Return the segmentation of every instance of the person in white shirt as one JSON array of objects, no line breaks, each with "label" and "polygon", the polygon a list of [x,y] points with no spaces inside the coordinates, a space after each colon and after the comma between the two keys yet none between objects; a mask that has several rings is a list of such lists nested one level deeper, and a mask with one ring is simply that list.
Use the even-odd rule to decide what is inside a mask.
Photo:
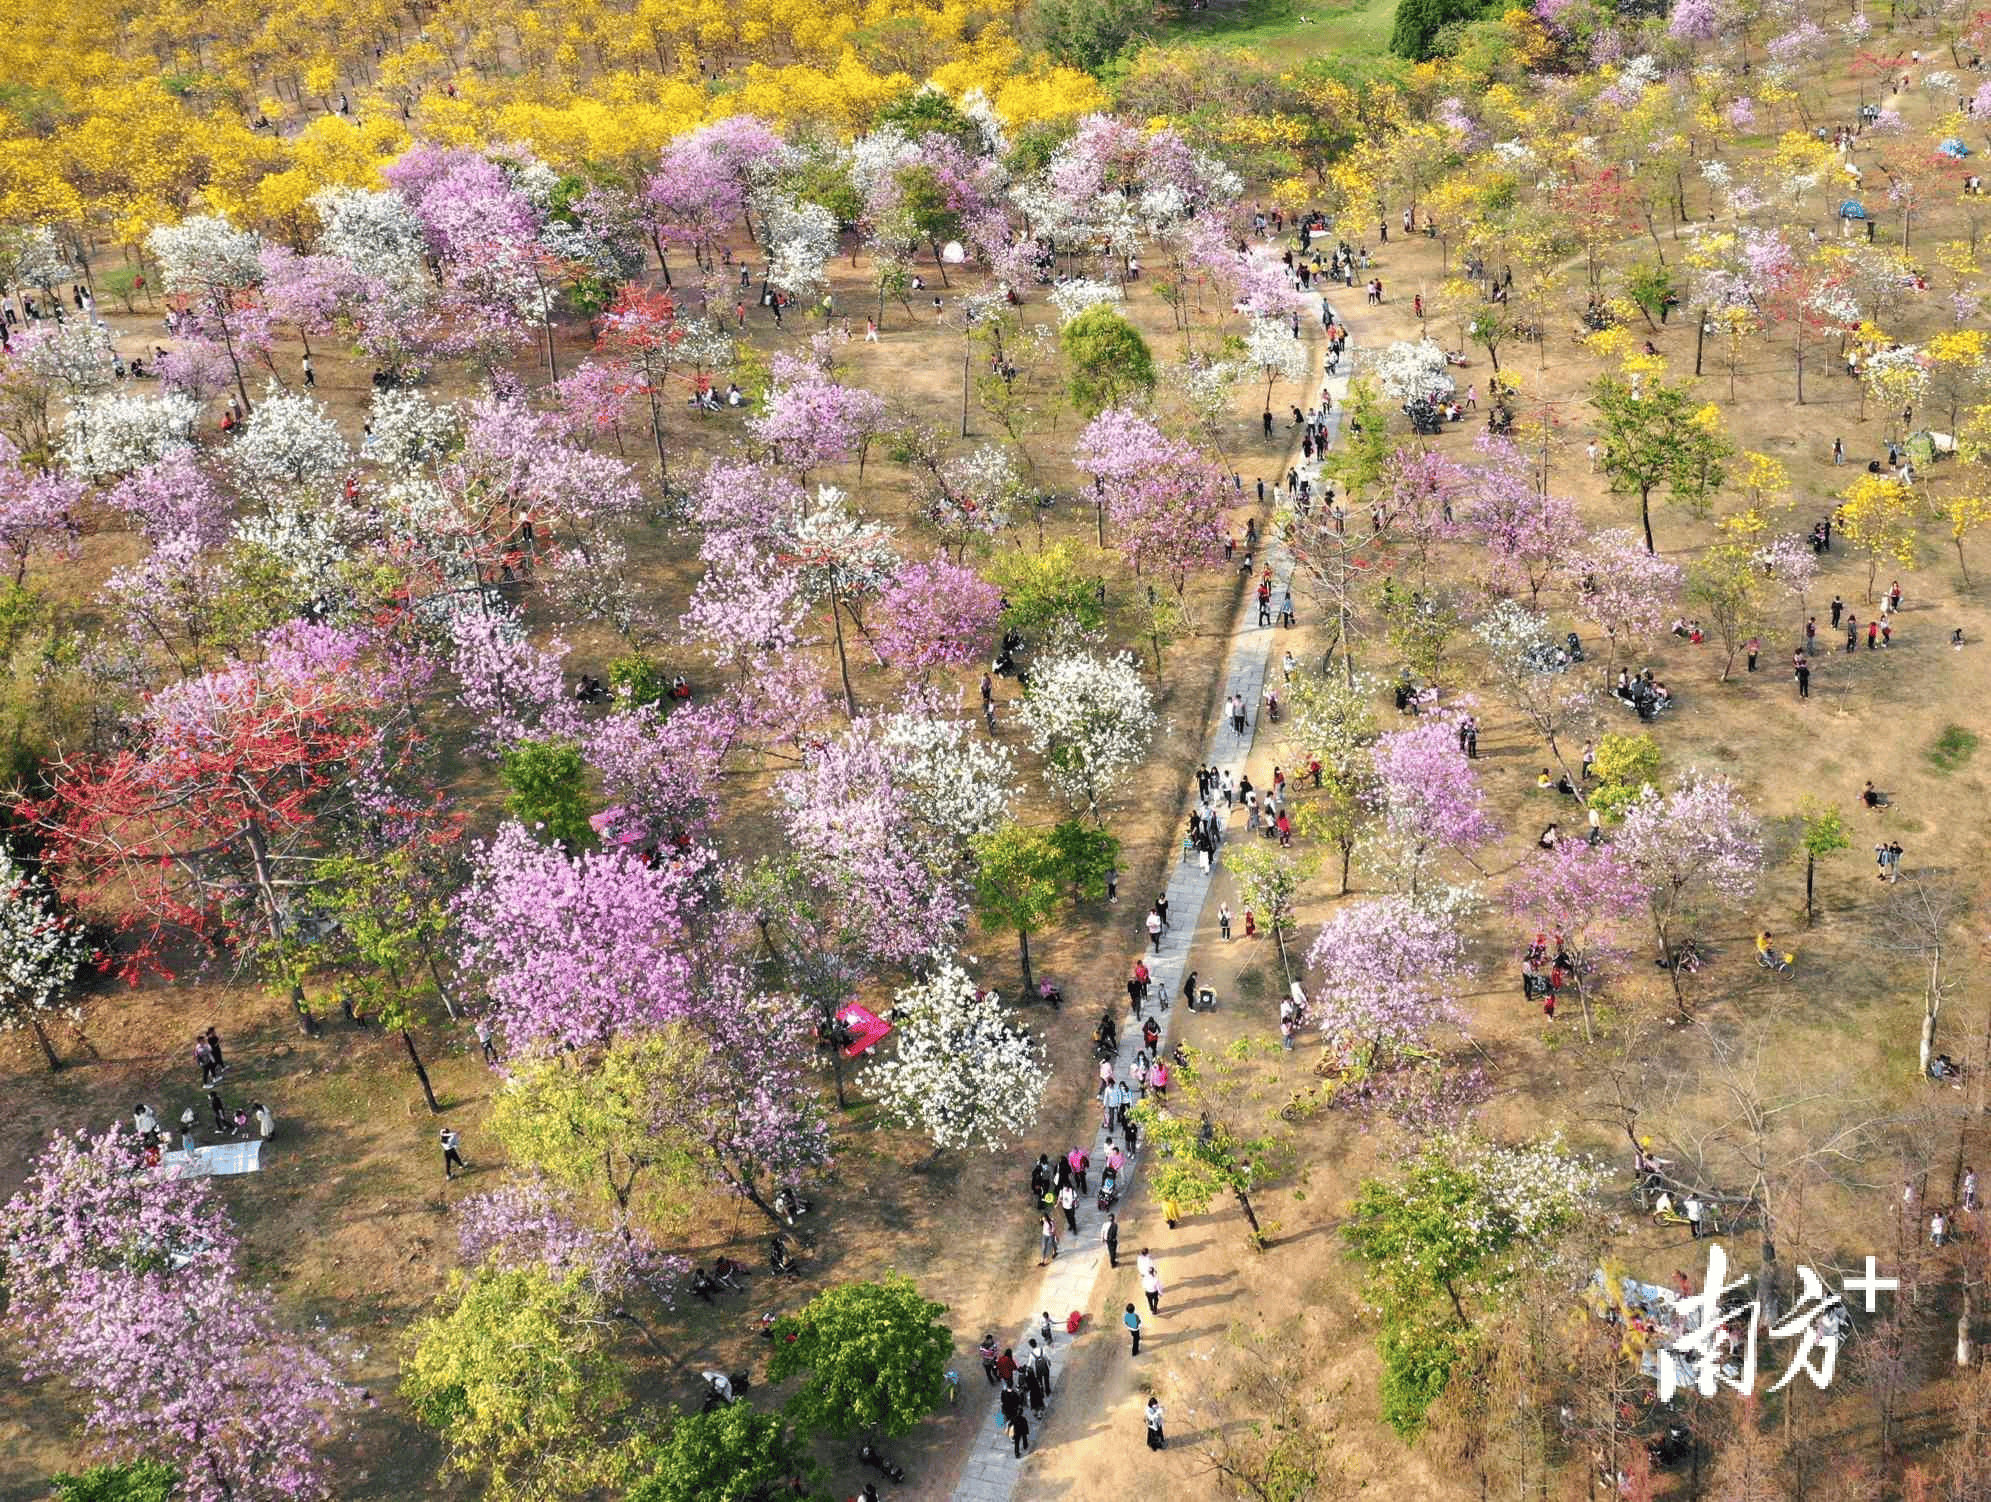
[{"label": "person in white shirt", "polygon": [[1157,1397],[1150,1396],[1146,1406],[1144,1417],[1148,1446],[1152,1451],[1165,1449],[1164,1410]]}]

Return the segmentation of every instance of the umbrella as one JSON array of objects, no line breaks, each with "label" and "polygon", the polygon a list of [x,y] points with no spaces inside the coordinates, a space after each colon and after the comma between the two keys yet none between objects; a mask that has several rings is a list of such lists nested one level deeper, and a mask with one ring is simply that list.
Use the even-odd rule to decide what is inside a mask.
[{"label": "umbrella", "polygon": [[1843,201],[1839,209],[1840,217],[1850,220],[1862,220],[1868,217],[1864,208],[1857,200],[1849,199]]},{"label": "umbrella", "polygon": [[1970,155],[1970,148],[1958,138],[1948,138],[1943,141],[1937,149],[1940,154],[1954,159],[1958,159]]}]

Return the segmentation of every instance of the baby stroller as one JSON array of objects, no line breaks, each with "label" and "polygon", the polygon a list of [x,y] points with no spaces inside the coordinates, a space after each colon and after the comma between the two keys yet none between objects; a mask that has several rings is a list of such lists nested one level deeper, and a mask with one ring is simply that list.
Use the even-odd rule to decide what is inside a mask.
[{"label": "baby stroller", "polygon": [[1118,1196],[1117,1173],[1109,1164],[1102,1172],[1096,1197],[1096,1204],[1099,1211],[1104,1212],[1112,1210],[1117,1203]]}]

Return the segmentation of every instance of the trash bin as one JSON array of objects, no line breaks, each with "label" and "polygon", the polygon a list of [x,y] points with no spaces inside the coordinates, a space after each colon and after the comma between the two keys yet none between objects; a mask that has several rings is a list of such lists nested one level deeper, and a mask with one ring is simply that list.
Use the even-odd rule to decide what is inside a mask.
[{"label": "trash bin", "polygon": [[1200,986],[1197,991],[1195,1009],[1201,1011],[1214,1010],[1216,1003],[1214,989],[1208,986]]}]

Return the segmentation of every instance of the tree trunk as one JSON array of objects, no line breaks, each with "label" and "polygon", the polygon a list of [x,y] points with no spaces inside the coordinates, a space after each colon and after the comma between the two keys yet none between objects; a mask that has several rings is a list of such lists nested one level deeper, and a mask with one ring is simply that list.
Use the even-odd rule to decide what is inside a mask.
[{"label": "tree trunk", "polygon": [[434,1092],[431,1080],[408,1028],[403,1027],[399,1031],[416,1076],[420,1082],[428,1107],[432,1114],[438,1114],[441,1109]]},{"label": "tree trunk", "polygon": [[846,646],[841,620],[840,600],[837,591],[833,583],[830,593],[830,605],[839,665],[848,718],[854,721],[856,711],[855,698],[848,667]]},{"label": "tree trunk", "polygon": [[1649,488],[1641,489],[1641,505],[1640,518],[1649,555],[1657,554],[1650,520],[1649,497]]},{"label": "tree trunk", "polygon": [[1024,988],[1024,996],[1026,1000],[1037,994],[1031,962],[1028,931],[1019,927],[1017,931],[1018,936],[1022,979]]},{"label": "tree trunk", "polygon": [[1262,1236],[1261,1227],[1247,1192],[1242,1189],[1235,1189],[1234,1193],[1238,1204],[1248,1223],[1254,1241],[1258,1241]]},{"label": "tree trunk", "polygon": [[43,1052],[50,1071],[55,1072],[61,1068],[61,1062],[53,1049],[43,1024],[37,1012],[30,1010],[28,1016],[37,1041]]},{"label": "tree trunk", "polygon": [[1805,912],[1806,927],[1812,926],[1814,907],[1814,891],[1815,857],[1808,853],[1806,865]]}]

